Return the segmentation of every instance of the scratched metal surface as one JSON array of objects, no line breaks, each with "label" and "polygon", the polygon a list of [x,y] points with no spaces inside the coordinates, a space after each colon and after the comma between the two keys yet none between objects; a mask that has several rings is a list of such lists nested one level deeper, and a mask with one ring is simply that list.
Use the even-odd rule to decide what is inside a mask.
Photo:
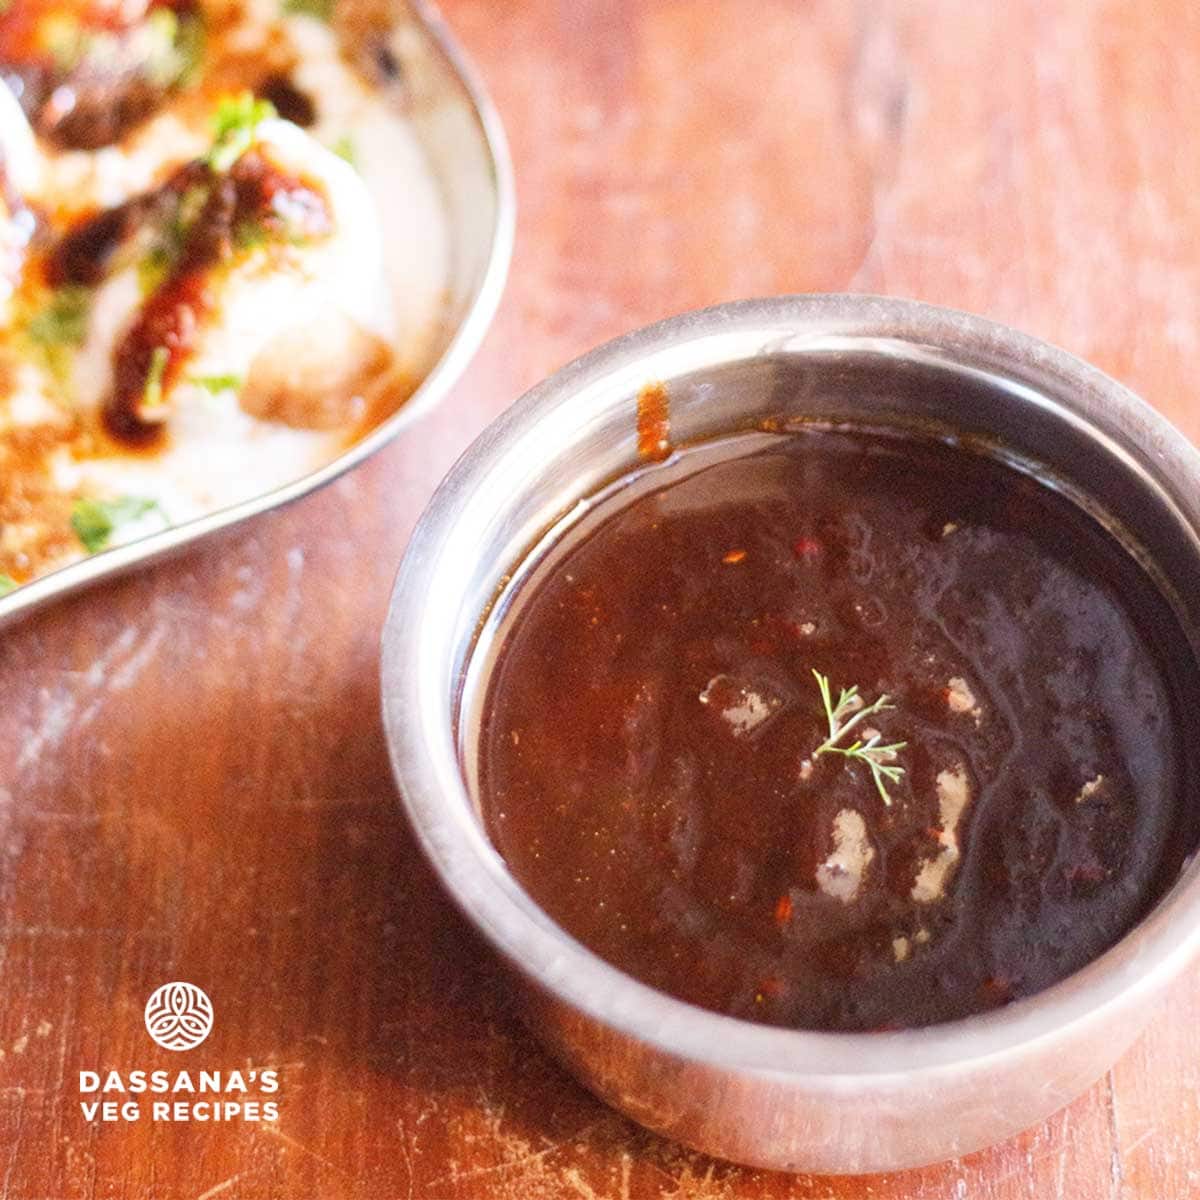
[{"label": "scratched metal surface", "polygon": [[[1174,1199],[1200,1195],[1200,973],[1187,978],[1135,1049],[1088,1096],[1028,1135],[969,1159],[901,1176],[848,1181],[773,1176],[714,1163],[646,1135],[588,1098],[544,1058],[508,1010],[494,968],[441,898],[396,813],[376,712],[377,633],[394,567],[416,515],[440,475],[480,426],[521,390],[579,351],[625,328],[708,301],[775,291],[867,289],[971,308],[1067,346],[1129,383],[1200,440],[1200,403],[1194,397],[1200,291],[1200,145],[1194,123],[1194,80],[1200,72],[1200,9],[1182,0],[987,5],[777,0],[509,0],[446,0],[446,14],[484,69],[513,137],[522,208],[510,293],[484,351],[447,406],[361,470],[321,494],[190,556],[70,602],[3,636],[0,653],[0,1197],[255,1198],[750,1200],[816,1197]],[[77,1106],[80,1068],[180,1068],[278,1067],[280,1118],[276,1124],[85,1123]],[[181,1057],[152,1047],[140,1023],[146,995],[172,977],[198,982],[213,997],[217,1025],[203,1048]]]}]

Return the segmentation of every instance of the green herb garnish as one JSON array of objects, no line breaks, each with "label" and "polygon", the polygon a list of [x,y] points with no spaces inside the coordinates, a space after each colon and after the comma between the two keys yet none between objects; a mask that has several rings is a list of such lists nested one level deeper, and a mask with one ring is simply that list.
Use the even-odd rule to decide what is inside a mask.
[{"label": "green herb garnish", "polygon": [[85,340],[92,297],[90,290],[82,286],[70,285],[54,290],[46,304],[29,318],[24,327],[25,337],[41,354],[50,372],[62,382],[69,375],[70,353],[79,348]]},{"label": "green herb garnish", "polygon": [[169,277],[173,268],[175,256],[166,245],[160,243],[153,246],[137,263],[137,273],[140,292],[145,298],[155,292]]},{"label": "green herb garnish", "polygon": [[204,19],[194,15],[181,17],[174,45],[180,68],[176,82],[178,86],[186,88],[196,83],[203,69],[207,39]]},{"label": "green herb garnish", "polygon": [[211,188],[203,184],[192,184],[181,195],[172,223],[172,234],[181,242],[201,214],[211,195]]},{"label": "green herb garnish", "polygon": [[237,222],[233,230],[233,243],[236,250],[244,252],[255,249],[263,245],[267,240],[267,230],[264,224],[258,219],[249,217]]},{"label": "green herb garnish", "polygon": [[178,262],[192,228],[211,196],[210,185],[197,183],[187,187],[179,197],[169,218],[163,224],[153,244],[137,264],[139,287],[144,297],[158,290],[170,277]]},{"label": "green herb garnish", "polygon": [[283,0],[282,10],[285,14],[309,16],[325,22],[330,22],[336,0]]},{"label": "green herb garnish", "polygon": [[179,33],[179,19],[176,13],[168,8],[159,8],[148,15],[142,31],[147,51],[144,62],[145,73],[150,83],[159,88],[167,89],[179,78],[182,68],[174,46]]},{"label": "green herb garnish", "polygon": [[170,8],[161,7],[154,10],[147,19],[144,29],[150,43],[146,63],[146,71],[150,81],[158,87],[165,89],[178,85],[185,86],[196,80],[202,65],[205,46],[205,29],[203,20],[196,16],[181,16]]},{"label": "green herb garnish", "polygon": [[216,375],[190,377],[190,382],[204,389],[214,396],[227,391],[238,391],[242,385],[242,378],[235,374],[218,374]]},{"label": "green herb garnish", "polygon": [[40,346],[80,346],[85,339],[92,295],[85,286],[68,285],[53,292],[47,304],[30,319],[26,327],[26,334]]},{"label": "green herb garnish", "polygon": [[837,745],[851,730],[866,718],[894,708],[886,692],[870,705],[864,705],[857,686],[841,689],[836,706],[832,701],[829,678],[814,669],[812,673],[818,685],[828,723],[829,737],[813,753],[813,759],[824,753],[835,753],[866,764],[871,771],[875,784],[884,803],[890,806],[891,799],[884,782],[897,783],[904,774],[904,769],[893,764],[898,752],[908,744],[904,741],[881,745],[881,734],[873,733],[865,743],[857,739],[847,746]]},{"label": "green herb garnish", "polygon": [[142,403],[143,408],[154,409],[161,407],[163,403],[163,383],[170,356],[167,347],[159,345],[153,350],[147,374]]},{"label": "green herb garnish", "polygon": [[122,526],[138,520],[152,512],[158,512],[165,524],[169,524],[165,514],[156,500],[133,497],[120,497],[110,500],[78,499],[73,506],[71,517],[71,527],[88,553],[95,554],[107,548],[114,533]]},{"label": "green herb garnish", "polygon": [[331,150],[351,166],[357,169],[358,165],[357,148],[353,139],[350,134],[344,134],[333,143]]},{"label": "green herb garnish", "polygon": [[225,97],[219,102],[213,121],[214,144],[206,160],[213,171],[220,173],[227,171],[253,143],[259,126],[263,121],[276,117],[276,110],[269,100],[257,98],[248,89],[238,95]]},{"label": "green herb garnish", "polygon": [[18,584],[8,574],[0,573],[0,597],[6,596],[17,588]]}]

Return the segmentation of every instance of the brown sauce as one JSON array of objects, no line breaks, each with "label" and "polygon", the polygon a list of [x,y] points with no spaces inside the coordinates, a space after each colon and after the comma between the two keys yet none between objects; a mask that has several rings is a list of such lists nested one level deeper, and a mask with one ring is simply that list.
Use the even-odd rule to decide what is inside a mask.
[{"label": "brown sauce", "polygon": [[660,383],[648,385],[638,393],[636,429],[639,458],[648,461],[663,461],[671,454],[669,397],[665,386]]},{"label": "brown sauce", "polygon": [[[528,578],[497,625],[499,650],[483,695],[479,756],[481,806],[488,832],[525,889],[564,929],[620,969],[678,998],[741,1018],[800,1028],[863,1030],[930,1025],[1034,994],[1082,967],[1120,939],[1166,889],[1197,842],[1200,726],[1195,657],[1170,607],[1144,570],[1101,525],[1062,495],[1002,464],[957,448],[877,434],[811,431],[715,462],[629,500],[619,495]],[[814,669],[870,704],[886,693],[894,704],[859,722],[857,737],[904,744],[885,762],[899,771],[880,791],[865,760],[818,749],[830,733]]]},{"label": "brown sauce", "polygon": [[258,95],[271,103],[281,119],[289,121],[303,128],[310,128],[315,122],[317,117],[316,106],[313,100],[293,83],[288,74],[284,72],[273,72],[262,81],[256,90]]}]

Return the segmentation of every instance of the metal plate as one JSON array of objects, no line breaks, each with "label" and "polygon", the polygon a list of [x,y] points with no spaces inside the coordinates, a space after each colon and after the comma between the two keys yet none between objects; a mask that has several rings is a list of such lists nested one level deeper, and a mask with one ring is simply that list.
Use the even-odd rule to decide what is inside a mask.
[{"label": "metal plate", "polygon": [[26,584],[0,600],[0,626],[8,624],[61,597],[176,552],[261,513],[285,505],[325,485],[379,450],[443,399],[475,353],[495,313],[507,275],[514,235],[515,205],[511,163],[500,120],[474,69],[434,8],[423,0],[398,5],[393,44],[407,76],[417,81],[407,115],[421,143],[442,192],[450,235],[451,254],[448,293],[436,350],[423,381],[397,411],[324,467],[264,494],[76,562]]}]

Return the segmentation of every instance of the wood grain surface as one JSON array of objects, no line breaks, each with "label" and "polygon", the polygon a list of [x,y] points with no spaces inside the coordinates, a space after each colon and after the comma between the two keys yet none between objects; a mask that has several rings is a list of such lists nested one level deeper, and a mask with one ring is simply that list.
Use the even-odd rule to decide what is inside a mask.
[{"label": "wood grain surface", "polygon": [[[487,953],[443,900],[398,811],[377,714],[377,639],[391,580],[412,524],[442,473],[488,419],[550,370],[607,337],[672,312],[730,298],[788,291],[871,290],[973,309],[1068,347],[1126,382],[1200,440],[1196,379],[1200,309],[1200,152],[1194,90],[1200,71],[1200,8],[1188,0],[949,2],[862,0],[445,0],[446,16],[481,65],[511,133],[522,210],[507,299],[483,350],[445,407],[363,468],[322,493],[199,552],[63,605],[2,636],[0,656],[0,1198],[95,1197],[200,1200],[249,1198],[721,1200],[811,1198],[1174,1200],[1200,1195],[1200,973],[1187,977],[1134,1050],[1091,1092],[1047,1123],[991,1151],[915,1173],[850,1181],[768,1175],[710,1161],[643,1133],[593,1100],[549,1062],[513,1016]],[[86,1123],[79,1109],[79,1070],[179,1068],[278,1068],[280,1119],[269,1124]],[[140,1013],[152,988],[179,977],[212,995],[217,1024],[203,1051],[184,1060],[149,1043]]]}]

